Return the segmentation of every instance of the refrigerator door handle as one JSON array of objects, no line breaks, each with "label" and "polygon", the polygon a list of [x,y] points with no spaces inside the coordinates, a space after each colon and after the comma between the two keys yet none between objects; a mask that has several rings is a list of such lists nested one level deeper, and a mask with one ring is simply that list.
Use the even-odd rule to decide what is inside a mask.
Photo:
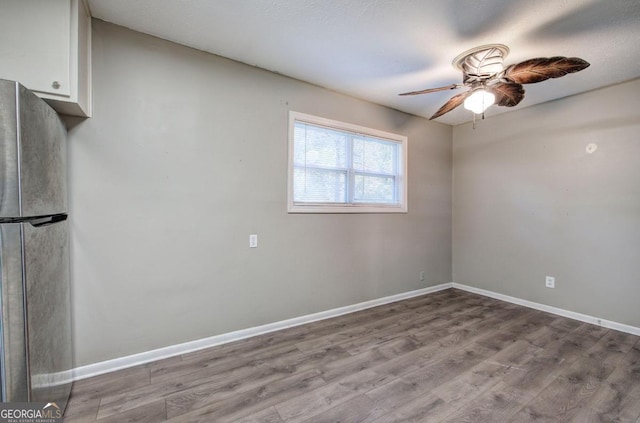
[{"label": "refrigerator door handle", "polygon": [[33,227],[40,227],[49,225],[64,221],[67,219],[67,214],[56,214],[56,215],[34,218],[30,219],[29,222]]}]

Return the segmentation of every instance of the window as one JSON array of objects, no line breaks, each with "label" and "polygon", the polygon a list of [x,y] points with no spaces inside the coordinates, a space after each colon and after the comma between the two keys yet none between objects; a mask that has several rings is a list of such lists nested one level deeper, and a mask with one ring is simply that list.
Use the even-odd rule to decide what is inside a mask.
[{"label": "window", "polygon": [[288,212],[333,213],[339,212],[352,213],[366,213],[407,212],[406,173],[407,137],[295,112],[290,112],[289,133],[289,177]]}]

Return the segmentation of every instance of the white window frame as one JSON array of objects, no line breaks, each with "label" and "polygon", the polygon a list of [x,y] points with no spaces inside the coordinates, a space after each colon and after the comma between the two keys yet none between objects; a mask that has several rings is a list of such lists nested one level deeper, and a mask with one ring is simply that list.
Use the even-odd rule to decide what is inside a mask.
[{"label": "white window frame", "polygon": [[[405,136],[316,116],[293,111],[289,111],[289,120],[288,173],[288,193],[287,197],[288,205],[288,213],[407,213],[408,209],[407,186],[407,156],[408,138]],[[400,149],[398,164],[398,189],[397,193],[399,202],[395,205],[371,203],[326,203],[294,202],[293,182],[294,168],[294,129],[296,121],[352,133],[358,135],[374,137],[399,143]]]}]

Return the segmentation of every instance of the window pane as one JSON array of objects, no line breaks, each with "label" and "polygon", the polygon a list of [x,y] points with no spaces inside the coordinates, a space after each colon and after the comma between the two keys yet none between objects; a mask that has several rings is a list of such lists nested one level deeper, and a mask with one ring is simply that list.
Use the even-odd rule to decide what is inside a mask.
[{"label": "window pane", "polygon": [[290,111],[290,147],[288,206],[288,212],[337,213],[407,212],[406,197],[406,137],[360,126]]},{"label": "window pane", "polygon": [[391,204],[395,203],[395,182],[393,177],[386,177],[355,174],[355,182],[354,201],[358,202],[379,203],[386,203]]},{"label": "window pane", "polygon": [[309,168],[305,169],[296,167],[294,170],[294,202],[307,202],[346,203],[347,186],[347,179],[346,172],[320,169],[315,169]]},{"label": "window pane", "polygon": [[353,142],[353,163],[354,169],[366,172],[395,174],[396,170],[397,155],[399,144],[374,138],[366,137],[356,137]]},{"label": "window pane", "polygon": [[348,134],[343,133],[329,128],[325,128],[308,124],[301,122],[296,122],[294,128],[294,164],[301,166],[314,166],[344,169],[347,167],[347,156]]}]

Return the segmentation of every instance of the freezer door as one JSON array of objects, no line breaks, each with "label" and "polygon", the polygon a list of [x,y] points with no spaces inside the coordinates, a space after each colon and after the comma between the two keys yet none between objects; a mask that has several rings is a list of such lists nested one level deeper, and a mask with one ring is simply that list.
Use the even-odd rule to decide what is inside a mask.
[{"label": "freezer door", "polygon": [[0,217],[23,217],[40,216],[67,212],[66,165],[66,130],[56,112],[45,102],[20,84],[0,79],[0,178]]},{"label": "freezer door", "polygon": [[13,217],[20,216],[19,186],[18,145],[18,121],[16,104],[17,100],[16,93],[17,87],[16,83],[0,79],[0,217]]},{"label": "freezer door", "polygon": [[39,227],[28,223],[0,224],[0,264],[2,268],[2,304],[5,389],[5,401],[22,401],[55,402],[63,409],[68,399],[71,385],[72,354],[70,310],[68,238],[68,224],[66,220],[51,224],[38,222]]}]

